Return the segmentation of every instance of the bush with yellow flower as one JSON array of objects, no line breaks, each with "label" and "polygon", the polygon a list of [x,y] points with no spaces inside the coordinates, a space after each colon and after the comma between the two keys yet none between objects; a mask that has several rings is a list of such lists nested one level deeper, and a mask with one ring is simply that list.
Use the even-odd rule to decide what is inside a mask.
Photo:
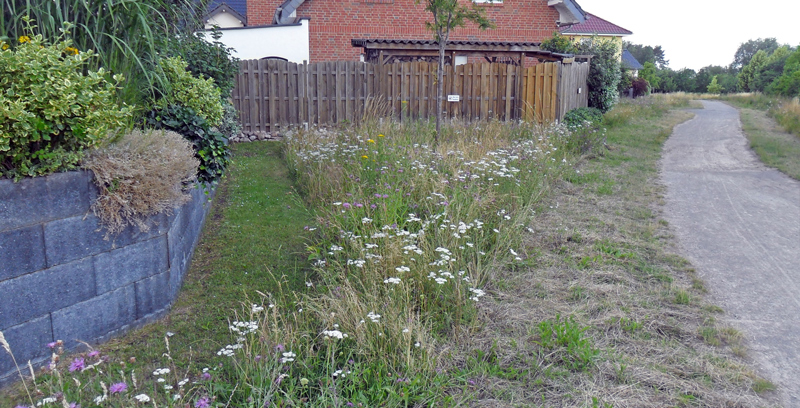
[{"label": "bush with yellow flower", "polygon": [[96,57],[92,51],[81,52],[65,40],[48,45],[40,36],[31,34],[18,37],[16,46],[2,42],[0,56],[0,175],[16,179],[28,176],[37,176],[76,168],[85,149],[95,146],[106,140],[117,130],[125,127],[132,109],[117,104],[116,91],[122,77],[109,78],[105,70],[92,71],[87,68],[90,60]]}]

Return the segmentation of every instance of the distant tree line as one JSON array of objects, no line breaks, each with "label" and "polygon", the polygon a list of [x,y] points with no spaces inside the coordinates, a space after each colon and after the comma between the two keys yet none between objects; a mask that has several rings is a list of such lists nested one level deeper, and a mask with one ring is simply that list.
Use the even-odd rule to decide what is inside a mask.
[{"label": "distant tree line", "polygon": [[[663,47],[635,44],[624,41],[624,46],[644,67],[639,73],[639,78],[647,82],[646,87],[649,91],[662,93],[682,91],[704,93],[762,92],[768,94],[794,97],[800,95],[800,48],[779,44],[775,38],[760,38],[742,43],[737,50],[730,65],[726,66],[709,65],[697,71],[687,68],[676,70],[669,68]],[[634,85],[629,75],[623,67],[623,79],[620,83],[620,91]]]}]

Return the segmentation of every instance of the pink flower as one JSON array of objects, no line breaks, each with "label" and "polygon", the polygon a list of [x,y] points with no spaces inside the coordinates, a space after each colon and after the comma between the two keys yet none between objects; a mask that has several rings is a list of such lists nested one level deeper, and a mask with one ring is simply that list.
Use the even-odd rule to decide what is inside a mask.
[{"label": "pink flower", "polygon": [[111,385],[109,388],[110,393],[115,394],[125,392],[127,389],[127,384],[123,382],[119,382],[121,383],[116,383]]},{"label": "pink flower", "polygon": [[47,347],[51,349],[55,348],[57,346],[58,342],[51,342],[47,344]]},{"label": "pink flower", "polygon": [[206,372],[202,374],[202,378],[205,380],[209,380],[211,379],[211,375],[207,372]]},{"label": "pink flower", "polygon": [[210,406],[210,399],[207,397],[202,397],[197,400],[195,404],[195,408],[209,408]]},{"label": "pink flower", "polygon": [[96,350],[92,350],[92,351],[88,353],[88,357],[95,357],[99,355],[100,353],[100,352]]},{"label": "pink flower", "polygon": [[346,202],[342,204],[343,208],[350,208],[351,206],[351,204],[350,203],[346,203]]},{"label": "pink flower", "polygon": [[75,358],[73,362],[71,364],[68,371],[72,372],[76,371],[81,370],[81,371],[85,369],[85,360],[82,358]]}]

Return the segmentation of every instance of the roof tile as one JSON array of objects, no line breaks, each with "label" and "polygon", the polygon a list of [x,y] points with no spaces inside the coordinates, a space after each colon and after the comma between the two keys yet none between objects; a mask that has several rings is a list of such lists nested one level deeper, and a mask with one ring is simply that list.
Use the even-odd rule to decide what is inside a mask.
[{"label": "roof tile", "polygon": [[582,34],[591,35],[595,34],[600,35],[631,35],[632,32],[594,15],[590,13],[586,13],[586,21],[574,25],[561,27],[559,30],[561,34]]}]

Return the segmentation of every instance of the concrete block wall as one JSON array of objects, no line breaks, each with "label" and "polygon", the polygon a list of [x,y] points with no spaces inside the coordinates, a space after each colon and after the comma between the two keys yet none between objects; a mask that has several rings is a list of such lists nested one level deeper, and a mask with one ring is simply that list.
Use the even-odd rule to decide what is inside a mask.
[{"label": "concrete block wall", "polygon": [[[19,181],[0,180],[0,327],[19,364],[43,362],[50,356],[46,343],[61,339],[70,350],[79,346],[78,340],[94,344],[155,319],[166,312],[176,298],[210,207],[209,198],[202,189],[191,189],[192,200],[168,215],[160,214],[148,220],[149,230],[144,232],[133,226],[107,239],[97,217],[89,209],[97,194],[90,171],[75,171]],[[0,350],[0,384],[16,379],[16,369],[10,356]]]}]

